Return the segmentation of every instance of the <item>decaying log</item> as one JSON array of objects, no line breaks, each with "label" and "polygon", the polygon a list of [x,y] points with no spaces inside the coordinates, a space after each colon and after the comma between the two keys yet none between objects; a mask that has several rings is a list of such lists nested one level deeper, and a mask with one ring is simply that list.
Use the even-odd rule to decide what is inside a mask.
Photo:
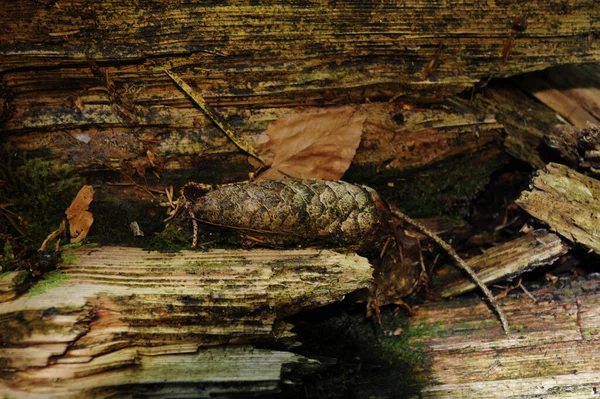
[{"label": "decaying log", "polygon": [[432,383],[422,391],[422,398],[505,398],[509,397],[530,398],[550,397],[563,398],[594,398],[600,390],[600,340],[599,281],[595,278],[572,282],[562,288],[550,285],[533,293],[536,303],[524,294],[512,295],[502,300],[502,306],[510,321],[513,332],[510,337],[503,336],[499,320],[493,318],[484,302],[466,299],[449,302],[429,303],[421,306],[410,320],[404,332],[410,336],[409,340],[430,356],[430,367],[425,373]]},{"label": "decaying log", "polygon": [[[3,139],[11,144],[12,150],[33,152],[42,160],[50,161],[63,168],[122,170],[125,174],[148,170],[154,170],[172,175],[177,172],[190,174],[192,167],[204,170],[211,162],[231,172],[220,180],[246,179],[248,171],[253,170],[245,156],[239,156],[239,149],[198,109],[185,97],[173,109],[170,101],[144,108],[144,117],[137,119],[135,128],[124,125],[115,115],[106,93],[94,94],[96,99],[81,97],[81,111],[64,106],[63,99],[73,95],[73,90],[60,93],[56,92],[46,99],[18,95],[12,100],[16,112],[3,124]],[[363,129],[362,141],[354,160],[355,167],[362,173],[384,166],[387,173],[413,170],[445,160],[455,155],[486,151],[502,141],[501,126],[492,115],[478,115],[478,111],[464,106],[444,109],[429,109],[411,106],[407,108],[401,103],[374,103],[359,107],[367,116]],[[269,125],[293,108],[248,109],[244,107],[219,107],[226,122],[250,137],[259,137]],[[155,158],[154,167],[149,161],[147,151],[151,151]],[[77,95],[86,96],[82,90]]]},{"label": "decaying log", "polygon": [[[198,109],[185,97],[175,109],[168,101],[154,108],[151,104],[144,108],[147,116],[137,121],[134,127],[123,125],[115,115],[107,98],[95,105],[95,100],[83,100],[82,119],[77,109],[64,106],[60,98],[72,96],[73,92],[65,92],[48,100],[19,95],[14,98],[17,112],[4,123],[4,138],[14,153],[27,152],[27,157],[46,161],[59,170],[73,170],[91,180],[98,192],[94,204],[108,203],[107,209],[130,202],[135,209],[147,208],[155,195],[171,185],[179,187],[188,182],[221,183],[248,180],[248,173],[257,170],[231,141]],[[412,215],[428,215],[440,213],[428,209],[440,207],[440,202],[459,203],[475,196],[496,169],[507,160],[502,148],[503,134],[502,127],[494,117],[464,105],[430,109],[397,103],[379,103],[359,106],[367,114],[361,142],[345,180],[362,183],[367,181],[388,201],[399,204]],[[250,137],[259,137],[271,123],[293,109],[289,108],[248,109],[244,107],[218,107],[231,127]],[[152,193],[134,185],[132,180],[151,189]],[[15,157],[12,164],[18,165],[23,159]],[[109,96],[102,92],[94,92],[94,96]],[[446,176],[442,178],[438,170],[445,170]],[[424,204],[424,197],[432,204]],[[82,90],[78,95],[87,96]],[[0,152],[0,159],[7,154]]]},{"label": "decaying log", "polygon": [[[0,30],[1,116],[3,137],[15,152],[28,151],[28,156],[51,161],[57,167],[91,173],[101,181],[123,174],[125,183],[142,175],[137,183],[155,185],[156,190],[193,180],[218,183],[245,180],[252,168],[245,157],[163,72],[169,67],[206,99],[236,130],[248,138],[262,133],[268,124],[295,106],[315,106],[395,100],[390,106],[374,106],[374,117],[366,123],[363,140],[348,178],[353,181],[378,180],[375,190],[394,185],[397,189],[382,193],[388,201],[428,196],[434,189],[396,194],[408,172],[439,163],[456,154],[469,154],[465,169],[492,172],[504,159],[495,144],[502,139],[500,126],[492,116],[463,109],[423,110],[402,102],[422,99],[439,100],[473,86],[482,79],[511,75],[563,63],[598,61],[598,41],[587,40],[599,30],[594,0],[582,0],[573,5],[552,3],[436,2],[417,0],[399,4],[366,0],[315,2],[294,2],[277,6],[249,5],[246,1],[186,3],[185,7],[162,1],[150,2],[140,8],[136,3],[108,1],[95,4],[77,2],[65,3],[29,1],[6,5],[0,12],[6,23]],[[104,197],[117,196],[116,202],[150,195],[140,190],[115,190]],[[471,197],[486,181],[466,190],[463,197]],[[434,187],[439,193],[439,182],[423,182],[422,187]],[[446,194],[449,202],[465,200]],[[428,180],[425,172],[416,180]]]},{"label": "decaying log", "polygon": [[56,83],[58,75],[75,84],[82,77],[91,83],[85,59],[131,64],[110,72],[110,79],[116,82],[124,79],[160,92],[166,89],[172,94],[178,94],[156,64],[167,65],[177,69],[211,99],[230,104],[302,104],[323,100],[353,102],[352,96],[426,96],[437,98],[462,91],[484,78],[510,75],[558,64],[598,61],[600,46],[593,39],[600,28],[595,0],[581,0],[572,3],[539,1],[534,3],[469,1],[465,2],[414,0],[401,3],[370,0],[291,2],[281,5],[254,5],[244,1],[193,1],[182,6],[163,1],[154,1],[139,7],[135,2],[107,1],[92,3],[76,1],[63,4],[54,2],[42,3],[31,1],[9,3],[0,10],[0,18],[6,22],[0,32],[0,70],[31,75],[31,70],[68,65],[43,77]]},{"label": "decaying log", "polygon": [[280,319],[298,311],[340,300],[346,293],[370,286],[372,270],[367,260],[357,255],[315,250],[217,250],[205,252],[158,253],[123,247],[94,247],[79,249],[68,257],[73,263],[59,268],[69,279],[63,284],[36,296],[23,295],[14,300],[0,304],[0,335],[3,345],[0,349],[0,365],[4,371],[0,389],[18,396],[48,393],[110,396],[135,387],[147,390],[166,382],[180,393],[200,391],[203,395],[217,390],[275,392],[281,388],[281,371],[285,364],[294,364],[301,369],[314,366],[314,362],[287,352],[252,349],[247,345],[258,344],[296,345],[289,326]]},{"label": "decaying log", "polygon": [[598,229],[598,222],[600,218],[600,181],[582,174],[560,164],[550,163],[545,168],[538,171],[538,175],[532,180],[532,190],[523,192],[516,203],[533,216],[548,224],[552,229],[562,236],[573,242],[587,246],[596,252],[600,254],[600,233]]},{"label": "decaying log", "polygon": [[[568,246],[564,244],[557,235],[549,233],[545,230],[540,230],[527,235],[485,250],[484,254],[467,259],[467,263],[484,283],[489,284],[502,280],[511,279],[523,273],[539,266],[550,264],[568,251]],[[475,285],[455,268],[446,266],[437,270],[436,276],[430,281],[433,287],[431,294],[445,298],[459,295],[477,289]]]}]

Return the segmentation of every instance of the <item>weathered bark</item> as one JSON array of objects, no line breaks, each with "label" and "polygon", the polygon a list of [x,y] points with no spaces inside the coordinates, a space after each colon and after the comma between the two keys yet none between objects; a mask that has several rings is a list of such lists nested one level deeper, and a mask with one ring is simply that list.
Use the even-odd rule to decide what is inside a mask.
[{"label": "weathered bark", "polygon": [[[472,257],[467,260],[468,265],[473,269],[484,283],[489,284],[502,280],[511,279],[523,273],[539,266],[550,264],[568,251],[568,246],[564,244],[557,235],[541,230],[491,248],[487,249],[484,254]],[[431,294],[445,298],[459,295],[476,289],[476,285],[469,279],[460,273],[455,267],[446,266],[437,270],[436,276],[432,280],[433,287]]]},{"label": "weathered bark", "polygon": [[280,320],[302,309],[323,305],[341,299],[346,293],[370,286],[372,270],[367,260],[356,255],[314,250],[269,251],[265,250],[162,253],[122,247],[80,248],[68,257],[74,262],[59,269],[69,277],[65,283],[36,296],[25,296],[0,304],[0,335],[3,345],[0,349],[0,364],[4,372],[0,382],[2,390],[18,396],[37,394],[109,396],[128,391],[133,386],[150,390],[150,384],[168,384],[179,392],[198,392],[204,394],[223,389],[227,392],[275,392],[281,388],[282,369],[286,363],[306,368],[315,362],[287,352],[263,350],[230,345],[272,344],[295,345],[289,325]]},{"label": "weathered bark", "polygon": [[594,62],[600,58],[600,47],[593,39],[600,28],[597,4],[594,0],[579,0],[568,3],[551,1],[517,2],[494,2],[474,0],[464,2],[415,0],[401,3],[366,0],[343,1],[290,2],[285,5],[250,5],[245,1],[187,3],[183,6],[163,1],[145,2],[143,8],[135,2],[109,1],[98,2],[42,3],[31,0],[7,4],[0,11],[0,17],[5,23],[0,33],[0,71],[36,69],[68,65],[76,68],[58,70],[44,78],[54,80],[52,76],[80,79],[86,60],[127,62],[131,64],[110,76],[116,81],[142,82],[180,96],[165,76],[157,72],[154,63],[172,65],[211,99],[218,97],[218,102],[252,104],[304,104],[308,101],[347,101],[353,95],[364,96],[395,95],[440,97],[462,91],[483,78],[510,75],[562,63]]},{"label": "weathered bark", "polygon": [[550,163],[543,169],[538,171],[538,175],[532,180],[532,190],[523,192],[516,203],[533,216],[548,224],[556,232],[570,241],[584,245],[600,254],[600,237],[598,226],[600,203],[600,181],[577,172],[563,165]]},{"label": "weathered bark", "polygon": [[470,300],[430,303],[421,306],[410,320],[404,333],[409,335],[409,341],[429,354],[431,367],[425,373],[432,383],[422,391],[422,398],[498,398],[515,397],[532,399],[541,397],[572,398],[592,397],[598,393],[600,377],[600,356],[598,349],[600,342],[600,314],[598,304],[600,297],[600,286],[597,279],[586,280],[582,279],[560,289],[551,285],[533,293],[536,303],[524,294],[512,295],[502,300],[502,306],[512,326],[513,333],[509,338],[503,335],[499,321],[495,319],[483,302]]}]

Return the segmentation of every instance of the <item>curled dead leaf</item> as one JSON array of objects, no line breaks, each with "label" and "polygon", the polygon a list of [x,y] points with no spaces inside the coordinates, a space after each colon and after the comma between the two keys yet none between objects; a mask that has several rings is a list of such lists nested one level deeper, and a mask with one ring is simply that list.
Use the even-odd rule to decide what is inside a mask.
[{"label": "curled dead leaf", "polygon": [[367,114],[352,106],[340,106],[325,108],[308,108],[291,111],[269,125],[266,132],[269,139],[263,146],[261,154],[265,159],[272,158],[272,163],[269,169],[258,176],[258,180],[272,180],[290,178],[310,178],[332,180],[339,180],[350,165],[360,143],[363,127]]},{"label": "curled dead leaf", "polygon": [[79,242],[86,237],[93,222],[93,214],[88,210],[89,206],[93,199],[94,195],[94,191],[93,187],[89,185],[85,185],[81,189],[65,212],[69,225],[69,230],[71,238],[71,243]]}]

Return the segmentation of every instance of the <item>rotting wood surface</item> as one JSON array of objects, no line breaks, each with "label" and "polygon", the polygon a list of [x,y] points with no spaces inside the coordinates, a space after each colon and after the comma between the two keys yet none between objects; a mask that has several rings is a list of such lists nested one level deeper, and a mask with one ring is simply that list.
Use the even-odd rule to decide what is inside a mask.
[{"label": "rotting wood surface", "polygon": [[568,283],[561,288],[549,285],[533,293],[536,303],[524,294],[510,295],[502,300],[502,306],[511,322],[513,333],[510,337],[501,336],[499,321],[492,316],[484,302],[466,299],[424,304],[415,313],[404,332],[409,335],[409,342],[420,345],[429,354],[431,367],[425,373],[432,383],[424,389],[420,397],[430,399],[479,398],[483,399],[516,397],[526,399],[534,399],[542,397],[563,398],[594,398],[600,391],[600,312],[598,305],[600,298],[600,287],[597,277]]},{"label": "rotting wood surface", "polygon": [[[352,94],[407,94],[412,97],[421,95],[438,97],[463,91],[483,78],[511,75],[563,63],[595,62],[600,58],[600,45],[592,39],[600,27],[598,6],[595,0],[515,2],[493,2],[473,0],[463,2],[416,0],[401,3],[366,0],[304,2],[297,0],[281,5],[253,5],[243,1],[191,1],[183,6],[165,1],[152,1],[139,8],[135,3],[110,0],[93,3],[76,1],[67,3],[9,2],[0,11],[0,17],[5,23],[0,33],[0,71],[69,65],[77,69],[59,71],[75,78],[86,58],[132,64],[128,71],[112,74],[113,78],[134,77],[136,70],[143,71],[135,80],[154,81],[152,63],[138,61],[152,57],[156,63],[166,63],[212,98],[228,103],[255,103],[290,103],[323,97],[324,90],[339,101]],[[163,75],[161,85],[169,82]]]},{"label": "rotting wood surface", "polygon": [[531,191],[524,191],[516,203],[533,216],[548,224],[550,228],[570,241],[581,244],[600,254],[600,232],[598,228],[600,217],[600,181],[575,171],[563,165],[555,163],[550,163],[545,168],[538,171],[538,175],[533,179]]},{"label": "rotting wood surface", "polygon": [[[0,380],[0,389],[20,397],[36,393],[70,394],[122,392],[128,383],[147,390],[146,384],[183,384],[177,389],[192,389],[187,384],[207,384],[205,393],[212,389],[210,383],[227,382],[235,392],[246,392],[255,384],[266,384],[265,392],[277,392],[284,362],[310,366],[310,360],[285,352],[255,350],[251,348],[228,348],[227,345],[247,345],[261,343],[296,344],[289,325],[280,320],[300,310],[323,305],[341,299],[346,293],[370,286],[372,270],[367,260],[354,254],[341,254],[325,250],[247,251],[238,250],[201,252],[160,253],[122,247],[92,247],[78,249],[73,255],[78,257],[73,264],[59,267],[69,278],[64,284],[32,297],[25,295],[0,305],[0,335],[3,345],[0,349],[0,365],[5,372]],[[190,364],[188,372],[181,370],[182,364]]]},{"label": "rotting wood surface", "polygon": [[[540,230],[516,239],[485,250],[484,254],[467,259],[467,263],[477,274],[480,279],[487,285],[502,280],[511,279],[539,266],[551,264],[568,251],[568,246],[556,235],[544,230]],[[436,269],[436,274],[431,280],[432,289],[429,294],[446,298],[459,295],[477,289],[475,285],[451,265]]]}]

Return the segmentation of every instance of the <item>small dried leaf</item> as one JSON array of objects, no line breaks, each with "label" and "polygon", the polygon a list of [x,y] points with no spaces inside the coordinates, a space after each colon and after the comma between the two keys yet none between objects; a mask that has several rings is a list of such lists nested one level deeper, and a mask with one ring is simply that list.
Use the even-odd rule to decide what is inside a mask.
[{"label": "small dried leaf", "polygon": [[339,180],[350,165],[360,143],[363,125],[367,115],[351,106],[341,106],[330,108],[309,108],[293,111],[283,116],[278,120],[270,124],[266,132],[269,138],[264,147],[263,154],[269,151],[275,154],[271,167],[259,176],[257,180],[269,180],[284,179],[289,177],[306,179],[310,178],[332,180]]},{"label": "small dried leaf", "polygon": [[89,205],[93,201],[94,191],[93,187],[89,185],[84,185],[65,212],[68,221],[69,221],[71,241],[73,243],[79,242],[86,237],[93,222],[93,217],[92,213],[88,211]]}]

